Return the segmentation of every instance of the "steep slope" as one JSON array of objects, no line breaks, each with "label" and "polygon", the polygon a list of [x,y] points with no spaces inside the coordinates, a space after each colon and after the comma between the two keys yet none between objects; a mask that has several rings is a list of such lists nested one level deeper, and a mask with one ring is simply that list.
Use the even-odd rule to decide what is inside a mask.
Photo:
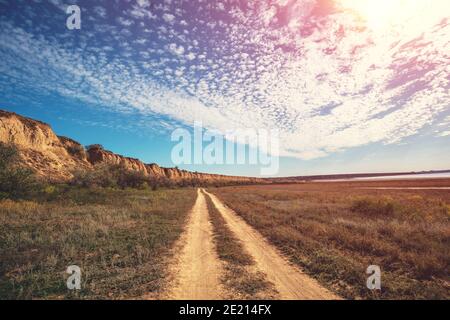
[{"label": "steep slope", "polygon": [[0,110],[0,142],[15,144],[19,149],[22,163],[35,170],[38,175],[46,179],[54,181],[66,181],[73,177],[74,170],[92,170],[95,165],[108,164],[115,164],[120,165],[132,171],[136,171],[148,176],[167,179],[177,182],[185,180],[196,180],[210,182],[251,183],[264,181],[261,179],[199,173],[173,168],[164,168],[154,164],[146,164],[137,159],[122,156],[104,149],[99,145],[90,146],[87,150],[79,143],[69,138],[56,135],[48,124],[33,119],[27,118],[11,112]]},{"label": "steep slope", "polygon": [[[92,167],[83,151],[85,150],[80,144],[70,139],[58,137],[47,124],[9,112],[0,110],[0,141],[6,143],[12,143],[16,145],[20,151],[21,161],[29,167],[35,170],[38,175],[45,177],[51,180],[63,180],[68,179],[72,176],[70,172],[76,168],[83,169],[88,169]],[[74,150],[82,150],[79,154]]]}]

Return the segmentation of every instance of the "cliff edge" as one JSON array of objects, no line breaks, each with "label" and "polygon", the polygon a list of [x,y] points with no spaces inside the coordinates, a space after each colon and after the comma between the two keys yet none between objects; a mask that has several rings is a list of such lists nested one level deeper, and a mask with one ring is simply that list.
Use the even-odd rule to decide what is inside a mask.
[{"label": "cliff edge", "polygon": [[73,176],[73,172],[77,170],[92,170],[94,166],[103,164],[120,165],[131,171],[139,172],[146,176],[157,178],[165,178],[175,182],[195,179],[205,182],[251,183],[262,182],[262,179],[245,177],[220,175],[192,172],[175,168],[163,168],[156,164],[146,164],[138,159],[123,156],[104,149],[101,145],[93,145],[86,148],[75,140],[61,136],[57,136],[49,125],[40,121],[25,117],[12,112],[0,110],[0,142],[15,144],[19,150],[22,163],[35,171],[37,175],[47,180],[62,182],[70,180]]}]

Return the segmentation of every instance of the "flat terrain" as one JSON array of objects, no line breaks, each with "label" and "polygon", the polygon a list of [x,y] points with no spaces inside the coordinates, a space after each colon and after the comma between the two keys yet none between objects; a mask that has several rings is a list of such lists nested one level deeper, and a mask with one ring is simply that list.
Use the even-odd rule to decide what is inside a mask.
[{"label": "flat terrain", "polygon": [[[255,230],[222,203],[219,199],[202,189],[187,189],[148,191],[70,188],[54,197],[32,201],[0,200],[0,299],[249,299],[334,299],[338,298],[312,278],[290,263]],[[81,291],[71,291],[66,288],[66,267],[77,264],[82,270]]]},{"label": "flat terrain", "polygon": [[244,248],[256,262],[256,266],[259,271],[266,275],[268,281],[272,283],[278,293],[277,298],[284,300],[324,299],[337,299],[338,297],[323,287],[312,278],[300,271],[297,267],[293,266],[271,245],[255,230],[228,208],[215,196],[207,193],[211,197],[212,201],[223,217],[227,225],[230,229],[242,243]]},{"label": "flat terrain", "polygon": [[[313,182],[294,184],[227,187],[202,189],[128,190],[65,188],[56,191],[50,187],[46,196],[32,201],[0,200],[0,299],[308,299],[449,299],[450,225],[450,180],[438,180],[355,182]],[[66,286],[66,267],[77,264],[82,270],[82,291],[69,291]],[[380,265],[382,289],[373,291],[366,288],[366,268],[370,265]]]},{"label": "flat terrain", "polygon": [[[194,189],[146,191],[132,190],[102,190],[74,189],[61,194],[60,198],[43,201],[17,201],[6,200],[0,201],[0,299],[117,299],[146,297],[151,298],[161,294],[168,277],[168,264],[172,258],[170,249],[178,239],[183,230],[189,211],[194,204],[197,194]],[[67,275],[64,270],[70,265],[78,265],[82,271],[82,291],[69,291],[66,286]]]},{"label": "flat terrain", "polygon": [[[249,186],[208,189],[273,245],[293,263],[323,285],[345,298],[370,299],[432,299],[450,299],[449,273],[450,251],[450,191],[445,189],[434,189],[434,187],[450,187],[450,179],[435,180],[356,182],[325,182],[263,186]],[[382,291],[367,290],[365,269],[370,265],[380,265],[382,273]],[[388,187],[397,189],[378,189]]]}]

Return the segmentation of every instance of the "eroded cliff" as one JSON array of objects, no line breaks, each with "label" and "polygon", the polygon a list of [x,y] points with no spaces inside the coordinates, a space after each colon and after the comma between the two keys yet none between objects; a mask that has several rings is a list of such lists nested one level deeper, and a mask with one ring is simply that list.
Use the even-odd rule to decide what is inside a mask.
[{"label": "eroded cliff", "polygon": [[14,143],[20,151],[21,163],[35,170],[36,174],[48,180],[55,181],[69,181],[73,176],[73,172],[80,170],[92,170],[94,166],[103,164],[120,165],[130,170],[139,172],[146,176],[157,178],[163,178],[177,182],[185,180],[197,180],[205,182],[251,183],[263,181],[254,178],[209,174],[192,172],[175,168],[163,168],[156,164],[146,164],[137,159],[122,156],[104,149],[99,145],[92,145],[87,150],[79,143],[69,138],[56,135],[48,124],[7,111],[0,110],[0,141],[4,143]]}]

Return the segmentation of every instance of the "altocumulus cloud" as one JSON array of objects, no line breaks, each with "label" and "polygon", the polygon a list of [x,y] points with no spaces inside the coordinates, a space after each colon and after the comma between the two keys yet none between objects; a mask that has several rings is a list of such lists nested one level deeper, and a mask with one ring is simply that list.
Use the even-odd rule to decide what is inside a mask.
[{"label": "altocumulus cloud", "polygon": [[1,11],[7,13],[0,22],[0,87],[4,95],[12,97],[19,92],[58,94],[69,99],[74,98],[93,106],[108,106],[115,111],[126,113],[140,112],[161,116],[189,125],[200,119],[205,127],[222,132],[236,128],[278,128],[280,133],[281,155],[309,159],[321,157],[350,148],[373,143],[401,143],[405,138],[433,130],[436,136],[448,136],[450,58],[449,1],[435,0],[426,6],[411,6],[404,12],[392,13],[391,20],[374,19],[349,0],[326,0],[208,1],[202,0],[130,1],[76,1],[82,8],[83,27],[76,35],[64,29],[65,15],[62,2],[57,0],[47,2],[31,1],[0,2]]}]

